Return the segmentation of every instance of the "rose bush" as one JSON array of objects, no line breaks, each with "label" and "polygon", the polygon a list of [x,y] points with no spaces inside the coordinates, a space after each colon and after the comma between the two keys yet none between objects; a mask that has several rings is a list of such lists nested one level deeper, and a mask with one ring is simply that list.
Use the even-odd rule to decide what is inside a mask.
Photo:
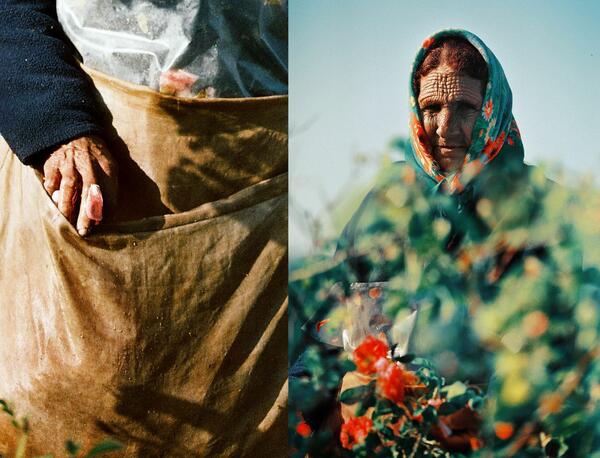
[{"label": "rose bush", "polygon": [[[513,196],[498,182],[499,192],[474,203],[478,221],[465,220],[446,195],[426,195],[407,182],[379,190],[376,197],[382,205],[368,234],[354,244],[360,248],[361,265],[391,273],[384,295],[384,311],[392,323],[398,323],[417,305],[419,316],[410,354],[399,361],[392,359],[394,340],[376,342],[375,336],[357,347],[353,355],[318,341],[310,331],[320,322],[333,328],[351,293],[350,284],[356,280],[351,258],[342,250],[331,256],[336,242],[321,241],[318,254],[292,261],[290,276],[290,361],[301,361],[304,373],[290,379],[290,442],[294,456],[402,456],[598,457],[600,448],[600,344],[600,193],[592,182],[581,180],[579,190],[556,186],[544,178],[543,170],[534,171],[528,193]],[[340,402],[355,409],[355,417],[371,418],[373,424],[363,441],[352,443],[352,451],[341,446]],[[354,370],[368,378],[366,384],[338,393],[344,376]],[[299,436],[294,429],[301,411],[314,430],[309,438]],[[457,229],[468,235],[459,240],[451,236]],[[484,237],[478,224],[486,224]]]}]

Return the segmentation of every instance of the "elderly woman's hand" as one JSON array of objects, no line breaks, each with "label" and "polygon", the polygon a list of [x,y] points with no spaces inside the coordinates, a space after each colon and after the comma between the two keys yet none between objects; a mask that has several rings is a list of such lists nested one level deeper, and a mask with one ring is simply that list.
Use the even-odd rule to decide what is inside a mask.
[{"label": "elderly woman's hand", "polygon": [[93,226],[99,223],[106,211],[115,207],[117,194],[118,165],[114,160],[103,140],[94,136],[84,136],[73,140],[61,146],[49,155],[43,164],[44,187],[57,205],[59,210],[72,224],[76,224],[76,229],[81,236],[87,235]]}]

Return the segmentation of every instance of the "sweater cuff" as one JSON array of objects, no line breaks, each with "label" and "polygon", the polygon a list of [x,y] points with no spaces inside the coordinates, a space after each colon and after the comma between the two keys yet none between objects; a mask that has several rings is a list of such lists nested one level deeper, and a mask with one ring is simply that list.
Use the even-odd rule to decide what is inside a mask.
[{"label": "sweater cuff", "polygon": [[32,142],[20,145],[12,145],[10,139],[6,139],[12,150],[25,165],[35,165],[45,160],[47,156],[60,146],[80,137],[94,135],[104,138],[104,131],[94,123],[78,123],[70,124],[63,129],[56,131],[39,134]]}]

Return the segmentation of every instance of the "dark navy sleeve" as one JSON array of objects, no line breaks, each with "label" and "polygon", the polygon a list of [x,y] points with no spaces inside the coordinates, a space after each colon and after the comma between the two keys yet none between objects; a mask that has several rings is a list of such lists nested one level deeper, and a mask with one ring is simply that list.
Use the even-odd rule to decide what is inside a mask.
[{"label": "dark navy sleeve", "polygon": [[92,80],[78,67],[75,50],[64,34],[57,19],[55,2],[43,0],[0,0],[0,133],[20,160],[27,165],[33,163],[51,148],[85,134],[103,135],[100,124],[94,115],[97,102]]}]

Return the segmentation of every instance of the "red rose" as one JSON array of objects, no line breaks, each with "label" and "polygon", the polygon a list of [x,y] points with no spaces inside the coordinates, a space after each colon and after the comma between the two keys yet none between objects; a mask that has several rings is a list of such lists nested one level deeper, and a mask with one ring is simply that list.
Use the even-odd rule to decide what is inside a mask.
[{"label": "red rose", "polygon": [[502,440],[508,440],[514,433],[514,427],[511,423],[505,422],[496,422],[494,426],[495,433],[498,438]]},{"label": "red rose", "polygon": [[296,427],[296,432],[301,436],[306,438],[307,437],[312,433],[312,430],[310,426],[304,421],[299,422]]},{"label": "red rose", "polygon": [[385,358],[388,352],[388,347],[386,343],[370,335],[369,334],[363,341],[354,351],[354,361],[357,367],[357,370],[362,373],[368,375],[376,372],[375,364],[379,358],[383,357]]},{"label": "red rose", "polygon": [[382,359],[377,362],[377,384],[381,394],[392,402],[401,403],[404,399],[404,387],[405,383],[404,378],[404,371],[399,365],[386,359]]},{"label": "red rose", "polygon": [[359,417],[351,418],[341,426],[340,439],[343,447],[351,450],[354,446],[363,442],[369,433],[373,425],[372,419],[362,416],[364,417]]}]

